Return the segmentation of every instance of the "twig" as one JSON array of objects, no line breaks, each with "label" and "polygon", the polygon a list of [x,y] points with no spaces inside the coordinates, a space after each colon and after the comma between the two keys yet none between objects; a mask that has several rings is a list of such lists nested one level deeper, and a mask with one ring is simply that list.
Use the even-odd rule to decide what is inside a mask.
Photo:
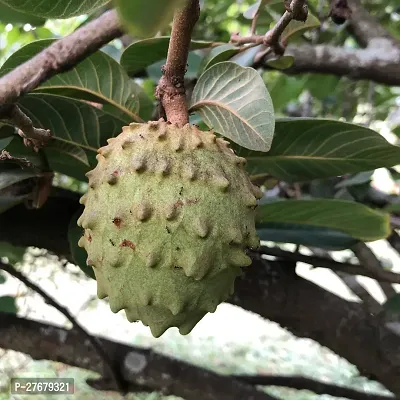
[{"label": "twig", "polygon": [[86,57],[93,53],[112,40],[122,35],[119,20],[115,10],[111,10],[106,12],[98,18],[78,29],[71,34],[55,42],[25,63],[17,67],[0,79],[0,105],[15,102],[20,96],[36,88],[42,83],[58,73],[64,72],[70,69]]},{"label": "twig", "polygon": [[69,311],[41,289],[41,288],[31,281],[12,266],[0,261],[0,269],[8,273],[22,282],[29,288],[40,295],[45,301],[48,304],[55,308],[69,320],[77,331],[89,340],[91,344],[103,362],[115,384],[122,394],[126,392],[122,379],[118,372],[118,368],[114,367],[112,362],[107,354],[98,340],[87,332],[77,321]]},{"label": "twig", "polygon": [[[151,388],[153,392],[161,392],[164,396],[172,395],[189,400],[277,400],[277,397],[267,394],[251,385],[246,384],[230,377],[207,370],[167,356],[149,349],[126,344],[101,337],[97,337],[112,359],[113,363],[121,370],[124,381],[128,383],[128,389],[136,391]],[[44,322],[38,322],[18,317],[12,314],[0,312],[0,348],[10,349],[31,355],[34,359],[63,361],[63,363],[96,372],[102,372],[97,353],[86,345],[86,337],[75,329],[69,330]],[[104,389],[116,389],[102,380],[95,382],[91,381],[91,385]],[[111,397],[110,395],[99,396],[95,394],[92,398]],[[131,396],[136,400],[139,396]]]},{"label": "twig", "polygon": [[156,96],[165,110],[168,122],[182,126],[189,122],[189,116],[186,102],[184,78],[187,68],[187,62],[192,32],[200,14],[199,0],[189,0],[186,6],[181,10],[177,11],[174,17],[172,30],[166,62],[162,69],[163,75],[159,82],[156,91]]},{"label": "twig", "polygon": [[273,248],[266,246],[261,246],[258,250],[259,253],[276,257],[309,264],[318,267],[331,269],[345,272],[349,274],[369,277],[378,281],[394,283],[400,284],[400,274],[382,269],[377,271],[372,271],[360,265],[348,263],[343,263],[316,256],[309,256],[298,253],[294,253],[277,248]]},{"label": "twig", "polygon": [[283,55],[286,46],[280,42],[280,38],[283,32],[292,20],[306,21],[308,13],[307,8],[305,4],[305,0],[293,0],[290,4],[283,15],[272,29],[263,36],[253,34],[247,37],[241,37],[237,34],[233,34],[231,37],[231,42],[241,45],[250,43],[261,44],[267,47],[271,47],[276,54]]},{"label": "twig", "polygon": [[7,106],[0,107],[0,112],[2,115],[2,119],[6,120],[13,125],[18,128],[18,134],[24,139],[24,143],[27,147],[31,147],[37,152],[42,147],[46,145],[52,137],[50,130],[43,129],[39,128],[35,128],[31,119],[25,114],[22,111],[16,104],[6,105]]},{"label": "twig", "polygon": [[392,215],[390,218],[390,222],[392,227],[395,229],[400,229],[400,217],[394,216]]},{"label": "twig", "polygon": [[355,400],[394,400],[395,397],[383,395],[365,393],[349,388],[347,388],[336,385],[323,382],[313,379],[301,376],[269,376],[265,375],[255,376],[237,375],[235,378],[247,383],[255,385],[270,386],[278,386],[302,390],[308,390],[321,395],[326,394],[337,397],[343,397]]},{"label": "twig", "polygon": [[266,0],[261,0],[258,8],[257,9],[256,13],[255,13],[252,21],[251,30],[251,35],[255,35],[256,33],[256,28],[258,19],[262,8],[263,8],[265,1]]},{"label": "twig", "polygon": [[[381,264],[378,259],[370,248],[364,243],[360,242],[351,248],[351,249],[358,259],[360,263],[368,270],[376,275],[378,275],[383,272],[386,272]],[[379,282],[380,286],[388,299],[395,295],[396,292],[391,283],[385,282]]]},{"label": "twig", "polygon": [[[362,284],[358,281],[356,276],[346,273],[342,271],[332,270],[332,271],[347,287],[347,288],[362,300],[362,303],[368,311],[375,315],[376,315],[382,311],[382,307],[380,304]],[[333,260],[331,256],[328,251],[322,249],[316,248],[309,248],[315,255],[327,258],[328,259]]]}]

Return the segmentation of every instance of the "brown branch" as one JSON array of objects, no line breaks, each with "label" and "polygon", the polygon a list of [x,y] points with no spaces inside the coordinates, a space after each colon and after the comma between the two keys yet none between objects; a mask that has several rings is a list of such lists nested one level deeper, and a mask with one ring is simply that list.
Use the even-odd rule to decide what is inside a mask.
[{"label": "brown branch", "polygon": [[292,0],[290,5],[274,27],[263,36],[254,35],[247,37],[241,37],[235,33],[231,37],[231,42],[242,45],[251,43],[254,44],[263,44],[264,46],[273,48],[275,53],[280,55],[284,53],[284,46],[280,42],[280,38],[283,32],[292,20],[306,21],[308,12],[305,4],[305,0]]},{"label": "brown branch", "polygon": [[[243,276],[236,281],[235,293],[229,302],[278,323],[300,337],[311,338],[348,360],[357,367],[362,374],[379,381],[391,391],[400,395],[400,338],[384,326],[381,321],[366,310],[361,304],[348,301],[296,275],[292,262],[261,260],[255,255],[253,266],[245,269]],[[71,259],[67,234],[69,221],[80,206],[77,200],[79,196],[67,191],[56,191],[56,197],[51,196],[40,210],[30,211],[20,205],[0,214],[0,226],[7,229],[0,229],[0,239],[15,245],[31,245],[65,255]],[[389,271],[383,272],[393,274]]]},{"label": "brown branch", "polygon": [[301,376],[275,376],[261,375],[257,376],[243,375],[237,375],[235,378],[254,385],[269,386],[278,386],[302,390],[308,390],[321,395],[326,394],[331,396],[340,397],[356,400],[394,400],[394,397],[390,396],[361,392],[353,389],[340,386],[319,381],[309,378]]},{"label": "brown branch", "polygon": [[[371,294],[357,279],[356,275],[352,275],[342,271],[332,270],[332,271],[347,287],[347,288],[362,300],[362,303],[366,308],[368,310],[375,315],[379,314],[382,310],[382,306]],[[333,260],[329,252],[323,249],[317,248],[309,248],[316,256],[324,257],[328,259]]]},{"label": "brown branch", "polygon": [[380,382],[400,397],[400,382],[398,378],[400,374],[400,337],[386,328],[382,322],[357,302],[350,302],[319,286],[297,275],[294,270],[293,263],[285,262],[268,262],[264,260],[254,260],[252,266],[246,269],[244,276],[236,281],[235,292],[230,302],[265,318],[278,323],[300,337],[305,337],[313,339],[330,349],[356,366],[361,374]]},{"label": "brown branch", "polygon": [[[293,66],[283,71],[288,74],[309,73],[331,74],[339,76],[344,76],[356,80],[370,80],[379,83],[396,86],[400,85],[399,63],[400,57],[400,47],[388,46],[388,42],[383,42],[381,48],[351,49],[326,45],[303,45],[299,46],[291,45],[286,48],[285,55],[290,55],[295,58]],[[268,67],[265,63],[260,62],[260,66]]]},{"label": "brown branch", "polygon": [[34,283],[32,282],[20,272],[10,265],[0,261],[0,270],[2,270],[24,283],[29,288],[40,295],[46,303],[58,310],[62,314],[71,322],[75,330],[76,330],[88,341],[99,356],[102,362],[107,369],[109,374],[115,385],[115,387],[122,393],[126,392],[117,370],[111,360],[98,340],[87,332],[77,321],[69,311],[50,296]]},{"label": "brown branch", "polygon": [[393,249],[400,255],[400,238],[399,234],[395,231],[393,230],[391,234],[387,239],[388,242]]},{"label": "brown branch", "polygon": [[159,82],[156,91],[156,96],[165,110],[166,116],[168,121],[179,126],[183,126],[189,122],[189,116],[186,101],[184,78],[187,67],[187,62],[191,39],[192,32],[200,14],[199,0],[188,0],[187,5],[181,10],[177,11],[174,17],[172,30],[166,62],[162,69],[163,75]]},{"label": "brown branch", "polygon": [[260,13],[265,4],[265,0],[261,0],[259,5],[253,17],[252,23],[251,26],[251,35],[255,35],[256,33],[257,24]]},{"label": "brown branch", "polygon": [[31,119],[25,114],[21,110],[17,105],[13,104],[7,105],[0,108],[0,115],[2,115],[2,119],[7,121],[13,125],[18,128],[18,134],[24,139],[24,143],[27,147],[31,147],[37,152],[42,147],[46,145],[52,137],[51,131],[39,128],[35,128]]},{"label": "brown branch", "polygon": [[357,41],[361,46],[366,47],[372,43],[373,43],[374,39],[381,38],[387,39],[395,44],[396,41],[385,29],[363,6],[360,0],[348,0],[351,11],[351,16],[348,29],[350,33],[354,36]]},{"label": "brown branch", "polygon": [[[96,339],[110,356],[112,364],[118,369],[129,389],[135,391],[146,389],[159,392],[165,395],[175,395],[190,400],[242,400],[246,399],[261,400],[277,400],[276,398],[228,376],[224,376],[157,353],[149,349],[145,349],[117,342],[96,336]],[[103,367],[100,356],[87,342],[86,335],[76,329],[68,330],[63,328],[18,317],[14,315],[0,312],[0,348],[10,349],[28,354],[35,360],[53,360],[77,367],[91,370],[103,374]],[[101,381],[100,385],[92,385],[104,389],[105,382]],[[108,383],[107,389],[115,391],[115,387]]]},{"label": "brown branch", "polygon": [[[386,272],[376,256],[370,248],[364,243],[360,242],[351,248],[351,249],[365,269],[378,276],[383,272]],[[383,291],[388,299],[395,295],[396,292],[391,283],[385,282],[378,282]]]},{"label": "brown branch", "polygon": [[338,262],[324,257],[304,255],[300,253],[294,253],[277,248],[274,248],[266,246],[261,246],[258,251],[259,253],[285,259],[287,260],[306,263],[316,267],[327,268],[337,271],[341,271],[348,274],[364,276],[384,282],[396,283],[400,284],[400,274],[389,271],[383,269],[379,270],[371,270],[366,268],[362,265]]},{"label": "brown branch", "polygon": [[22,95],[36,88],[42,83],[57,74],[68,70],[112,40],[122,35],[118,17],[115,10],[111,10],[106,12],[98,18],[90,22],[69,35],[55,42],[25,63],[17,67],[0,79],[0,105],[14,102]]}]

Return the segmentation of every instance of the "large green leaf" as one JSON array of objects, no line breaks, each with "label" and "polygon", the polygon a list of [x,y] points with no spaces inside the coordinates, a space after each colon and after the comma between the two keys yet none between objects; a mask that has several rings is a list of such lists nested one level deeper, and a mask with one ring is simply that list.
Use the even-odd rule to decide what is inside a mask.
[{"label": "large green leaf", "polygon": [[0,2],[0,21],[6,24],[7,23],[16,24],[14,23],[26,24],[28,23],[34,26],[39,26],[44,24],[46,20],[42,17],[34,16],[17,11]]},{"label": "large green leaf", "polygon": [[171,22],[175,11],[185,5],[188,0],[115,0],[115,1],[119,15],[123,23],[134,36],[143,37],[153,36]]},{"label": "large green leaf", "polygon": [[334,251],[347,249],[356,244],[358,240],[342,232],[326,228],[309,225],[285,223],[266,222],[268,223],[258,223],[256,224],[258,236],[259,235],[261,241],[272,241],[280,243],[290,243],[307,246],[322,248]]},{"label": "large green leaf", "polygon": [[77,225],[77,221],[79,217],[83,211],[83,207],[75,213],[71,219],[68,229],[68,239],[71,252],[73,258],[76,265],[89,277],[96,280],[93,268],[86,264],[87,256],[86,251],[82,248],[78,246],[78,242],[81,237],[83,233],[83,229]]},{"label": "large green leaf", "polygon": [[387,237],[390,233],[390,224],[389,215],[374,210],[362,204],[349,201],[323,199],[325,200],[297,200],[279,201],[261,205],[258,210],[257,217],[257,221],[258,229],[262,229],[264,224],[275,223],[301,224],[310,226],[327,228],[342,232],[356,239],[364,241],[373,241]]},{"label": "large green leaf", "polygon": [[18,310],[17,307],[16,302],[14,297],[10,296],[1,296],[0,299],[0,312],[3,312],[16,314]]},{"label": "large green leaf", "polygon": [[[125,70],[131,76],[145,69],[151,65],[166,58],[167,55],[170,37],[157,37],[155,38],[145,39],[132,43],[123,53],[120,61],[121,65]],[[193,41],[192,39],[190,47],[191,50],[201,49],[210,47],[214,44],[212,42],[198,41]]]},{"label": "large green leaf", "polygon": [[271,149],[267,154],[248,150],[237,146],[233,146],[238,154],[248,159],[248,171],[252,174],[268,173],[277,178],[290,182],[317,179],[370,170],[382,167],[389,167],[400,163],[400,148],[390,144],[380,135],[371,129],[343,122],[320,119],[298,118],[300,119],[282,119],[276,121],[275,134]]},{"label": "large green leaf", "polygon": [[9,7],[15,11],[31,15],[48,18],[67,18],[80,15],[85,14],[108,3],[111,0],[67,0],[69,1],[57,0],[0,0],[0,3]]},{"label": "large green leaf", "polygon": [[54,138],[44,150],[48,158],[50,167],[57,171],[82,180],[86,180],[84,175],[91,166],[95,165],[95,157],[97,149],[106,144],[106,139],[118,135],[121,131],[126,122],[84,102],[66,97],[40,93],[32,93],[19,99],[20,108],[32,119],[35,126],[51,130]]},{"label": "large green leaf", "polygon": [[231,139],[243,147],[254,150],[269,151],[274,133],[274,113],[272,101],[261,77],[253,68],[243,67],[231,62],[221,62],[208,69],[199,79],[193,91],[190,108],[190,112],[198,112],[206,124],[217,132]]},{"label": "large green leaf", "polygon": [[[114,108],[118,114],[128,122],[136,121],[140,121],[139,116],[138,118],[140,89],[136,83],[130,79],[120,65],[111,57],[102,51],[98,51],[77,65],[70,71],[55,76],[38,87],[34,92],[42,92],[58,94],[69,97],[79,98],[104,104],[108,104]],[[33,42],[23,47],[9,57],[0,70],[0,75],[4,75],[32,57],[54,42],[54,39],[46,39]]]}]

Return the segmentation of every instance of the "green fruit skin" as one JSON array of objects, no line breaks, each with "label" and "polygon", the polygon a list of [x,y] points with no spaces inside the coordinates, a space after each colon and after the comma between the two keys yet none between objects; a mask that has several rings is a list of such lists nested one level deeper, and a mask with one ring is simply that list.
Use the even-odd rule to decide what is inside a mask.
[{"label": "green fruit skin", "polygon": [[241,267],[250,265],[251,260],[245,253],[246,249],[258,247],[259,243],[254,222],[257,199],[261,197],[260,189],[252,184],[244,168],[245,159],[235,155],[225,140],[218,138],[211,132],[203,132],[188,124],[182,129],[161,120],[145,124],[132,123],[117,137],[108,140],[108,145],[99,149],[96,168],[87,174],[89,178],[89,190],[80,200],[86,207],[77,224],[85,229],[78,246],[84,247],[88,255],[87,264],[93,267],[98,286],[97,293],[99,298],[109,297],[110,307],[114,313],[124,309],[129,322],[140,320],[151,329],[153,336],[159,337],[170,327],[177,326],[181,334],[188,334],[207,312],[212,312],[233,293],[235,279],[241,272]]}]

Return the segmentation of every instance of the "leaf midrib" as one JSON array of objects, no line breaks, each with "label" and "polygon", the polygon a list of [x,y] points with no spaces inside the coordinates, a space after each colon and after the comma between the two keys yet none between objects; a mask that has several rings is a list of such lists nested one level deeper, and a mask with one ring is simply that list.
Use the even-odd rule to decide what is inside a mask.
[{"label": "leaf midrib", "polygon": [[198,109],[203,106],[213,106],[222,108],[226,110],[235,116],[251,129],[251,131],[255,133],[263,142],[265,142],[264,138],[253,128],[249,125],[247,121],[242,118],[238,113],[230,108],[226,107],[223,103],[220,103],[216,101],[206,100],[208,101],[201,101],[197,102],[190,107],[189,112],[194,111]]},{"label": "leaf midrib", "polygon": [[[88,93],[106,101],[108,103],[114,106],[129,116],[133,118],[135,122],[143,123],[145,121],[137,115],[113,100],[110,99],[103,95],[99,94],[99,92],[73,85],[61,86],[63,85],[48,85],[46,86],[41,86],[34,90],[34,91],[38,93],[42,93],[48,91],[52,89],[72,89]],[[81,101],[81,99],[75,99]],[[62,97],[67,97],[66,95]]]}]

